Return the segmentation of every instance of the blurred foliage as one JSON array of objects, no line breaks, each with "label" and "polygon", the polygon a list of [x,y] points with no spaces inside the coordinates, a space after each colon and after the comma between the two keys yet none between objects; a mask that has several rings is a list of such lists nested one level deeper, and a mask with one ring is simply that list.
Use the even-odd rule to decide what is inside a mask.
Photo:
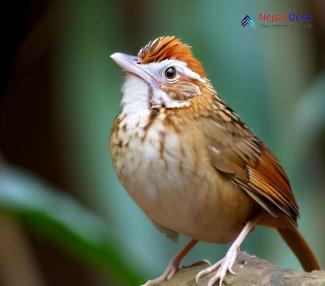
[{"label": "blurred foliage", "polygon": [[118,241],[118,237],[114,236],[113,232],[109,230],[106,222],[97,215],[88,210],[73,199],[34,176],[25,171],[16,169],[2,164],[0,166],[0,207],[2,211],[6,211],[19,217],[25,224],[29,228],[64,248],[69,252],[90,264],[92,264],[108,274],[115,279],[125,283],[122,285],[135,285],[140,283],[140,276],[129,267],[121,257]]}]

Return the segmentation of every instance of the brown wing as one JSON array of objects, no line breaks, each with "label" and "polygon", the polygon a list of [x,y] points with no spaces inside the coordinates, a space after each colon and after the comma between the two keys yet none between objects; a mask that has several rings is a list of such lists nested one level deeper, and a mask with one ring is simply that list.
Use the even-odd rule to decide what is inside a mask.
[{"label": "brown wing", "polygon": [[207,138],[208,146],[207,146],[211,162],[216,170],[228,177],[244,191],[262,207],[272,215],[276,217],[283,214],[291,221],[296,224],[297,218],[299,214],[298,207],[291,189],[289,181],[283,169],[280,165],[277,159],[272,153],[248,128],[230,108],[222,103],[221,110],[215,115],[199,119],[199,127]]}]

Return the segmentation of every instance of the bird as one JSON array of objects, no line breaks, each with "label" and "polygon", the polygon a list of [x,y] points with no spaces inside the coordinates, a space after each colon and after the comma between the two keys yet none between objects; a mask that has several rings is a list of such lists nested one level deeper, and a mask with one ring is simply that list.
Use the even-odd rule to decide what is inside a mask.
[{"label": "bird", "polygon": [[162,233],[175,240],[179,234],[189,237],[189,242],[170,261],[162,275],[146,282],[144,286],[152,286],[172,278],[180,267],[181,261],[192,248],[200,241],[215,243],[232,243],[224,258],[202,270],[194,277],[197,283],[202,276],[211,274],[207,286],[222,285],[227,275],[235,274],[233,267],[241,244],[257,225],[275,228],[297,257],[305,271],[319,270],[320,266],[310,247],[298,230],[297,225],[299,210],[286,173],[268,146],[262,142],[219,95],[210,82],[200,61],[194,56],[190,47],[175,36],[162,36],[150,41],[142,47],[136,56],[118,52],[112,54],[111,58],[125,72],[126,76],[122,89],[121,110],[113,122],[109,143],[113,166],[122,185],[131,197]]}]

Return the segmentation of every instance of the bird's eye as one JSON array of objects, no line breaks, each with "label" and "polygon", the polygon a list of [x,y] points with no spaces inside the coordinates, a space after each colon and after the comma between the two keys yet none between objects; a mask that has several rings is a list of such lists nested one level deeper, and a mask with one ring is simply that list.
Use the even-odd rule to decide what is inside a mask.
[{"label": "bird's eye", "polygon": [[175,78],[177,73],[175,67],[171,66],[172,67],[168,67],[165,71],[164,73],[166,78],[169,79],[173,79]]}]

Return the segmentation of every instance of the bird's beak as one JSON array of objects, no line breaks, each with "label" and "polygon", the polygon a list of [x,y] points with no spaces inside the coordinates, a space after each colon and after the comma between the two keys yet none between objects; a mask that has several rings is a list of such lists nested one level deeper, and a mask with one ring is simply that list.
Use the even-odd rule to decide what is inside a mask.
[{"label": "bird's beak", "polygon": [[114,53],[110,56],[116,63],[118,65],[126,72],[133,74],[139,77],[148,83],[148,84],[152,85],[156,84],[156,82],[154,78],[146,69],[146,67],[142,65],[139,61],[138,57],[122,53],[118,52]]}]

